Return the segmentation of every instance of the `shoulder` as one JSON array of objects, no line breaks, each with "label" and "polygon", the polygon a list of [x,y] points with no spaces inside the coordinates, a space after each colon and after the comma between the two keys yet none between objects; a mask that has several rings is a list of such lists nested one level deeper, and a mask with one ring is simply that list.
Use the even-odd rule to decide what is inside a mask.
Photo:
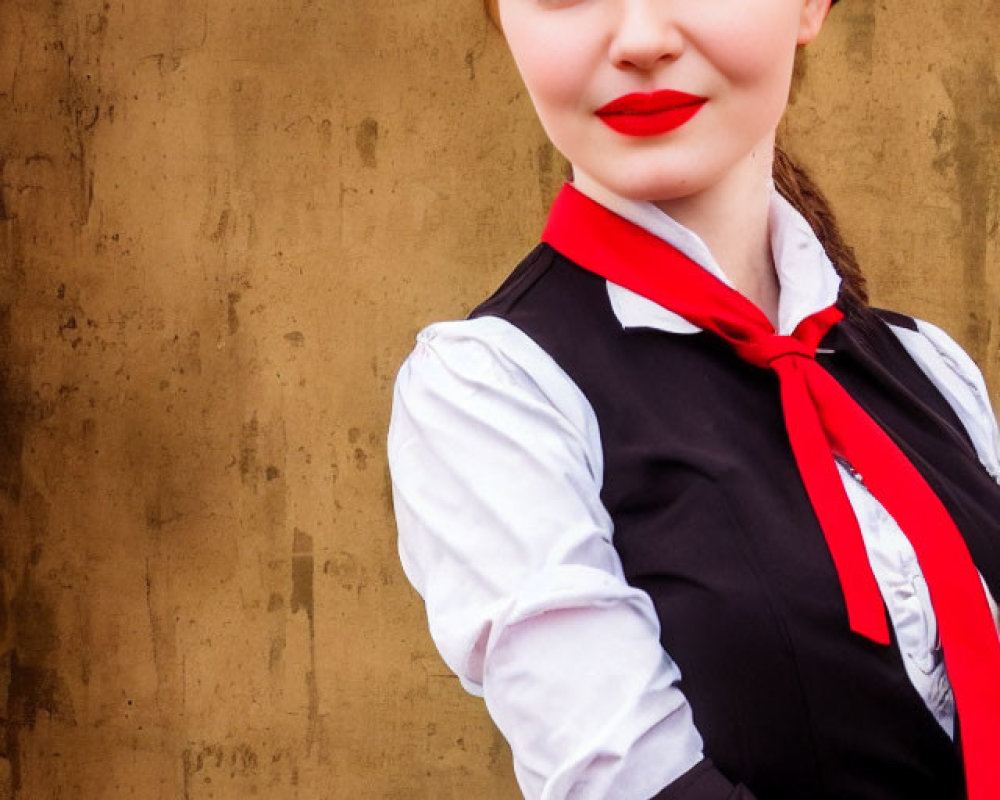
[{"label": "shoulder", "polygon": [[953,408],[970,435],[980,460],[994,478],[1000,480],[1000,438],[988,391],[981,370],[965,350],[944,330],[928,321],[881,309],[874,310]]},{"label": "shoulder", "polygon": [[511,322],[495,316],[481,316],[470,319],[441,322],[430,325],[417,333],[415,345],[397,373],[390,430],[390,447],[397,446],[403,433],[448,428],[505,428],[513,436],[521,436],[529,445],[531,432],[544,428],[582,444],[589,460],[600,462],[598,423],[588,400],[564,370],[534,340]]},{"label": "shoulder", "polygon": [[493,316],[508,320],[548,349],[596,330],[593,323],[596,318],[607,318],[611,313],[606,280],[593,272],[583,269],[547,244],[542,242],[523,259],[493,294],[471,312],[470,318]]}]

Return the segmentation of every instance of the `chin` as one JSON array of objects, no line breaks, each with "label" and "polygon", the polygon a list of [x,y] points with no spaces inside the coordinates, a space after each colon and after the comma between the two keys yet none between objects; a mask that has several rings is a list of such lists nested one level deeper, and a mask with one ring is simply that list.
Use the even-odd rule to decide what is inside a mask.
[{"label": "chin", "polygon": [[[763,177],[770,177],[770,161],[753,155],[757,151],[765,152],[768,143],[773,149],[773,136],[763,138],[752,147],[743,142],[712,141],[672,145],[668,148],[652,147],[647,149],[627,148],[617,151],[608,148],[595,152],[598,148],[578,148],[581,158],[575,159],[569,154],[569,160],[610,191],[629,199],[656,203],[677,201],[695,197],[723,184],[735,182],[734,186],[755,184]],[[765,170],[769,173],[765,176],[759,174]]]},{"label": "chin", "polygon": [[663,164],[652,166],[648,164],[625,166],[619,169],[608,169],[606,164],[591,170],[581,165],[592,177],[614,193],[633,200],[651,202],[665,202],[674,201],[695,195],[709,188],[717,181],[719,177],[708,174],[703,170],[691,169],[690,165],[675,167]]}]

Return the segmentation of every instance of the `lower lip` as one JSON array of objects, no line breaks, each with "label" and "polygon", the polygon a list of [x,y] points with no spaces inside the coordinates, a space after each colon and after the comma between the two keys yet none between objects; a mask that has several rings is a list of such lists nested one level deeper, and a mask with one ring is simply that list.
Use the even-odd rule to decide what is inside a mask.
[{"label": "lower lip", "polygon": [[649,113],[619,113],[597,114],[601,121],[617,132],[632,136],[654,136],[663,134],[679,128],[695,116],[705,103],[703,101],[694,104],[671,108]]}]

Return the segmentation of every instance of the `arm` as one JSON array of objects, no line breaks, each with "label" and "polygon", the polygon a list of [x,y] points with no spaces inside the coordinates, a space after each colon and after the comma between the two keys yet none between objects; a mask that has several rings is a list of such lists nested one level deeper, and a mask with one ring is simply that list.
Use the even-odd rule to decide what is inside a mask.
[{"label": "arm", "polygon": [[658,621],[648,596],[627,584],[611,541],[612,523],[600,500],[603,464],[596,418],[579,389],[528,337],[501,319],[484,319],[436,325],[423,332],[398,377],[388,444],[401,559],[408,577],[425,600],[432,636],[446,662],[470,692],[483,695],[494,720],[511,745],[518,782],[528,798],[648,798],[671,783],[678,793],[657,796],[701,800],[743,797],[704,758],[689,706],[677,686],[679,671],[660,646]]},{"label": "arm", "polygon": [[[893,325],[889,326],[908,352],[950,404],[969,434],[981,463],[993,478],[1000,484],[1000,434],[983,376],[972,358],[943,330],[923,320],[915,319],[917,331]],[[1000,633],[1000,610],[984,581],[984,586],[997,628]]]},{"label": "arm", "polygon": [[931,323],[916,319],[916,331],[894,325],[889,326],[905,348],[950,404],[968,432],[982,464],[995,479],[1000,481],[1000,438],[996,420],[981,372],[969,355],[944,331]]}]

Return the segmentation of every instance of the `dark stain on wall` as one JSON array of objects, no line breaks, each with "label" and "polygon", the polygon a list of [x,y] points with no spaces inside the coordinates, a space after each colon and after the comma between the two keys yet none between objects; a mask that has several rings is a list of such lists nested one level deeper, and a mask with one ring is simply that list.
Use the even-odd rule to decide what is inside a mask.
[{"label": "dark stain on wall", "polygon": [[0,494],[13,504],[19,503],[24,479],[22,461],[25,430],[31,419],[39,417],[44,411],[34,407],[38,402],[32,390],[30,374],[31,361],[22,341],[16,337],[17,332],[12,316],[12,308],[24,290],[26,279],[25,259],[19,219],[8,217],[4,208],[0,207]]},{"label": "dark stain on wall", "polygon": [[64,9],[62,2],[53,4],[51,24],[58,37],[51,45],[52,54],[65,60],[61,71],[53,71],[53,77],[59,81],[60,112],[64,119],[63,127],[68,145],[66,151],[74,184],[71,198],[77,230],[89,223],[94,200],[94,171],[91,165],[90,150],[95,131],[102,117],[102,109],[113,105],[116,98],[104,95],[101,89],[99,52],[104,48],[108,25],[106,17],[102,23],[90,20],[81,28],[78,20]]},{"label": "dark stain on wall", "polygon": [[294,533],[292,555],[292,592],[290,604],[292,614],[305,609],[310,625],[310,635],[313,635],[312,627],[314,619],[314,588],[313,579],[314,569],[313,538],[299,529],[295,529]]},{"label": "dark stain on wall", "polygon": [[42,546],[36,543],[32,548],[27,562],[23,567],[21,576],[16,592],[12,598],[9,611],[16,633],[16,648],[24,662],[33,665],[43,664],[58,650],[60,641],[57,629],[54,607],[44,587],[35,574],[42,557]]},{"label": "dark stain on wall", "polygon": [[946,145],[935,162],[936,170],[954,175],[957,202],[960,209],[961,226],[958,235],[962,268],[961,276],[965,307],[969,310],[963,339],[979,362],[984,363],[996,311],[989,303],[988,296],[983,290],[988,278],[988,244],[991,234],[991,220],[995,219],[998,202],[997,186],[1000,174],[995,155],[1000,149],[1000,85],[997,79],[993,59],[983,58],[970,69],[946,71],[941,78],[952,104],[954,119],[940,117],[934,139],[939,148]]},{"label": "dark stain on wall", "polygon": [[246,485],[255,485],[258,466],[257,462],[258,442],[260,431],[258,420],[255,413],[249,421],[242,426],[239,449],[239,470],[242,482]]},{"label": "dark stain on wall", "polygon": [[275,592],[270,595],[267,608],[268,612],[273,615],[275,619],[270,638],[268,658],[268,669],[272,676],[277,675],[287,643],[285,632],[285,618],[284,614],[285,602],[283,596]]},{"label": "dark stain on wall", "polygon": [[8,580],[4,573],[4,568],[9,562],[8,557],[4,543],[0,540],[0,643],[6,642],[10,625],[10,621]]},{"label": "dark stain on wall", "polygon": [[362,120],[355,138],[355,142],[364,167],[373,169],[377,167],[376,150],[380,133],[379,122],[369,117]]},{"label": "dark stain on wall", "polygon": [[72,719],[71,706],[67,690],[55,670],[24,664],[16,649],[7,651],[0,659],[0,689],[4,690],[6,696],[2,706],[3,717],[0,721],[3,734],[0,738],[0,756],[10,763],[12,800],[19,796],[22,781],[20,751],[20,737],[23,731],[34,730],[40,711],[61,719]]},{"label": "dark stain on wall", "polygon": [[214,230],[209,236],[210,240],[216,243],[221,243],[225,241],[230,234],[230,229],[233,224],[232,217],[232,210],[226,206],[220,213],[218,221]]},{"label": "dark stain on wall", "polygon": [[6,163],[5,159],[0,156],[0,222],[8,221],[10,218],[7,211],[4,196],[6,185],[4,174]]},{"label": "dark stain on wall", "polygon": [[[28,536],[34,542],[22,566],[20,577],[10,599],[5,594],[0,597],[5,606],[3,614],[12,645],[0,658],[0,687],[6,695],[0,694],[1,757],[7,759],[10,765],[12,793],[17,798],[21,783],[20,738],[24,732],[33,730],[40,712],[71,722],[74,718],[72,701],[64,682],[52,666],[61,644],[56,621],[55,602],[36,574],[43,557],[41,541],[46,529],[47,505],[39,493],[26,487],[22,497],[22,512],[27,520]],[[11,569],[5,548],[3,567]]]},{"label": "dark stain on wall", "polygon": [[307,533],[296,528],[294,532],[292,555],[292,593],[290,601],[290,610],[294,614],[301,610],[305,610],[308,620],[309,634],[310,668],[305,677],[308,695],[308,721],[307,740],[310,753],[319,736],[319,694],[316,673],[315,626],[314,584],[315,559],[313,538]]},{"label": "dark stain on wall", "polygon": [[259,795],[259,779],[267,777],[269,771],[272,779],[285,754],[280,750],[272,754],[260,753],[249,743],[241,742],[234,745],[229,743],[200,742],[189,744],[182,752],[183,786],[183,799],[188,800],[195,796],[204,796],[194,791],[195,786],[209,787],[207,797],[215,796],[210,787],[214,784],[224,782],[244,787],[249,795]]},{"label": "dark stain on wall", "polygon": [[4,206],[0,221],[0,253],[3,259],[0,286],[4,302],[0,307],[0,531],[4,541],[0,554],[0,681],[0,757],[8,761],[11,797],[18,797],[22,782],[21,737],[33,729],[41,712],[66,720],[73,720],[72,705],[66,686],[53,666],[60,646],[55,598],[50,595],[41,560],[49,524],[49,503],[24,471],[24,442],[31,426],[53,414],[55,401],[69,395],[56,389],[50,398],[34,391],[31,378],[33,362],[21,328],[14,322],[14,309],[25,291],[26,276],[20,220]]},{"label": "dark stain on wall", "polygon": [[14,504],[19,500],[23,478],[21,455],[23,446],[24,430],[30,406],[28,399],[30,392],[26,369],[16,364],[12,334],[10,305],[0,306],[0,491]]},{"label": "dark stain on wall", "polygon": [[871,71],[874,59],[874,48],[877,19],[877,0],[851,0],[851,2],[840,3],[835,12],[844,16],[850,31],[847,41],[847,55],[853,71]]},{"label": "dark stain on wall", "polygon": [[240,323],[237,306],[241,299],[241,294],[238,292],[229,292],[227,295],[227,323],[229,334],[234,335],[239,331]]}]

